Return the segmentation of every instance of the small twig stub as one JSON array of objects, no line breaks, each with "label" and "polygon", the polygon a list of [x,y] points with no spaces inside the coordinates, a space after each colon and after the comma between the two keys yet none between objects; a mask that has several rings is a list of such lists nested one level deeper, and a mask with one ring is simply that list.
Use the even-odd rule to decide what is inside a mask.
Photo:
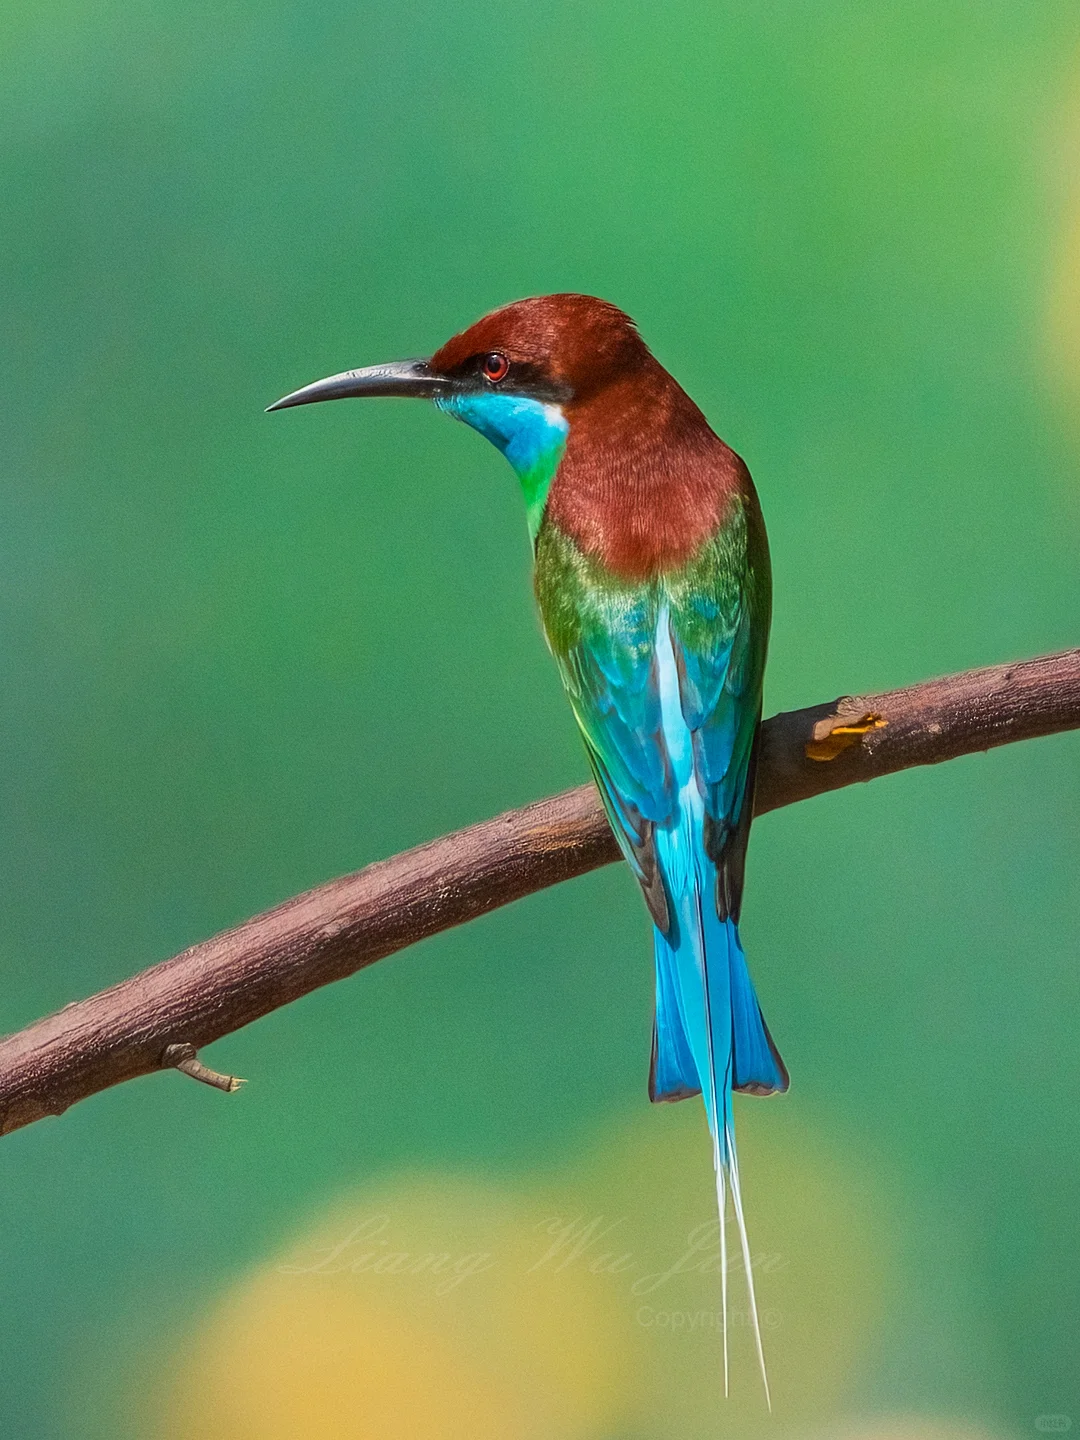
[{"label": "small twig stub", "polygon": [[246,1083],[244,1079],[214,1071],[199,1060],[194,1046],[186,1044],[170,1044],[165,1050],[162,1057],[162,1065],[166,1068],[174,1068],[196,1080],[229,1093],[233,1093]]}]

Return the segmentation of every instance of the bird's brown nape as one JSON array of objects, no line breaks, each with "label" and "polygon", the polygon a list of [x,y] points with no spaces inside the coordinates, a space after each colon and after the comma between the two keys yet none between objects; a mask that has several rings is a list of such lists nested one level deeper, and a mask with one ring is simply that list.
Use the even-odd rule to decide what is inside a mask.
[{"label": "bird's brown nape", "polygon": [[545,519],[572,538],[579,548],[618,578],[635,582],[682,567],[723,524],[740,498],[752,498],[751,481],[742,460],[719,439],[686,394],[642,393],[622,395],[616,387],[594,406],[584,405],[572,414],[566,451],[550,489]]}]

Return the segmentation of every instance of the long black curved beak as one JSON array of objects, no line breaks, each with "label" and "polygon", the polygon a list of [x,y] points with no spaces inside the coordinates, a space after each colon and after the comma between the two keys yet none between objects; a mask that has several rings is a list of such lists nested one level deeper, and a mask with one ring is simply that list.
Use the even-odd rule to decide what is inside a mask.
[{"label": "long black curved beak", "polygon": [[427,359],[413,359],[372,366],[345,372],[319,380],[285,396],[267,408],[267,412],[334,399],[356,397],[396,397],[433,398],[454,389],[454,380],[432,371]]}]

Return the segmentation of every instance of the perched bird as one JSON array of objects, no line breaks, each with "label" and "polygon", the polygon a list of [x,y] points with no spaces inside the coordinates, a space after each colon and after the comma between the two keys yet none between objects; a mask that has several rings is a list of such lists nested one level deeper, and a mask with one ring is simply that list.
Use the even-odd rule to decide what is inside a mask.
[{"label": "perched bird", "polygon": [[654,926],[656,1005],[649,1092],[655,1102],[702,1093],[713,1141],[722,1252],[725,1392],[728,1385],[726,1195],[737,1224],[762,1376],[765,1372],[734,1140],[732,1092],[767,1095],[788,1089],[788,1074],[763,1020],[738,934],[771,604],[770,563],[760,506],[746,465],[712,430],[697,406],[649,351],[629,316],[605,301],[575,293],[519,300],[480,319],[429,357],[352,370],[309,385],[279,400],[271,410],[345,397],[416,396],[474,427],[506,455],[522,486],[535,559],[534,586],[545,635],[558,665],[614,835],[643,892]]}]

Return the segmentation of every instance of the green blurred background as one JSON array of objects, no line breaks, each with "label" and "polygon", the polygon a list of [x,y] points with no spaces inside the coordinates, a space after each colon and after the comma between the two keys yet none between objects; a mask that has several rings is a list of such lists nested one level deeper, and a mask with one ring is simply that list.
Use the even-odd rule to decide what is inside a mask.
[{"label": "green blurred background", "polygon": [[[427,351],[487,309],[524,294],[576,288],[616,300],[753,469],[769,521],[777,583],[769,710],[1063,647],[1080,639],[1080,11],[1068,0],[845,0],[456,4],[270,0],[5,0],[0,9],[0,304],[1,1028],[11,1030],[308,886],[443,831],[585,779],[585,763],[531,609],[523,509],[509,468],[480,438],[416,405],[333,406],[266,418],[261,408],[289,388],[348,366]],[[733,1399],[721,1398],[716,1278],[687,1240],[711,1215],[709,1149],[696,1106],[649,1108],[644,1097],[651,1009],[648,925],[628,876],[611,868],[439,938],[220,1042],[206,1057],[251,1082],[232,1100],[168,1074],[123,1087],[4,1140],[0,1160],[0,1432],[20,1440],[278,1440],[286,1436],[693,1440],[700,1436],[1021,1437],[1080,1416],[1080,1085],[1076,1073],[1080,740],[1068,735],[904,776],[771,815],[755,831],[744,932],[766,1011],[795,1078],[787,1100],[739,1106],[744,1179],[776,1405],[766,1417],[743,1316],[734,1316]],[[449,1289],[397,1259],[351,1272],[366,1236],[371,1256],[451,1254],[462,1280]]]}]

